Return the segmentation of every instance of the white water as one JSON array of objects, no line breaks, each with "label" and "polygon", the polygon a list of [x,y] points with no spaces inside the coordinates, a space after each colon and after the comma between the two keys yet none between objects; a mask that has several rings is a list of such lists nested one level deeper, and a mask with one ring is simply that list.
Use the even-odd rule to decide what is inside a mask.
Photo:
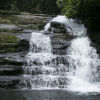
[{"label": "white water", "polygon": [[68,55],[70,59],[69,58],[70,66],[70,70],[69,77],[71,81],[69,87],[69,89],[73,91],[88,92],[99,92],[100,90],[100,86],[97,84],[100,84],[95,81],[96,79],[97,78],[98,78],[97,68],[100,64],[100,61],[95,49],[96,48],[94,48],[90,46],[91,42],[88,37],[79,37],[73,40],[72,41],[70,49],[69,47],[69,51]]},{"label": "white water", "polygon": [[87,30],[84,26],[83,24],[74,23],[77,22],[73,19],[69,19],[64,16],[62,16],[58,15],[58,16],[53,18],[49,23],[47,23],[44,29],[44,31],[47,31],[50,27],[50,23],[54,21],[64,24],[65,24],[66,28],[69,32],[70,35],[79,36],[85,36],[87,31]]},{"label": "white water", "polygon": [[[70,35],[77,36],[76,38],[71,41],[71,44],[67,51],[68,52],[67,55],[64,55],[62,56],[69,60],[69,66],[66,66],[61,63],[58,65],[56,65],[56,60],[53,64],[51,60],[55,58],[59,57],[59,55],[54,55],[51,53],[52,49],[50,37],[48,36],[46,36],[40,32],[39,33],[33,32],[31,37],[30,44],[30,51],[26,57],[26,61],[27,61],[28,65],[26,68],[31,74],[33,70],[34,71],[36,71],[38,69],[40,70],[42,74],[40,75],[34,75],[30,77],[30,81],[32,88],[50,88],[48,89],[54,88],[59,89],[63,87],[64,88],[71,91],[88,92],[100,92],[100,87],[98,84],[100,83],[95,80],[99,77],[99,74],[97,72],[97,68],[100,64],[100,60],[95,48],[91,47],[91,42],[87,35],[87,30],[83,25],[76,23],[76,21],[72,19],[68,19],[64,16],[58,16],[54,18],[45,26],[44,31],[48,31],[48,30],[50,27],[50,23],[53,21],[57,21],[57,22],[65,24],[66,28],[69,32]],[[35,61],[41,63],[40,65],[36,65],[32,63]],[[45,62],[49,62],[47,61],[51,62],[49,64],[45,65]],[[34,49],[34,43],[36,47]],[[69,73],[68,71],[69,69]]]}]

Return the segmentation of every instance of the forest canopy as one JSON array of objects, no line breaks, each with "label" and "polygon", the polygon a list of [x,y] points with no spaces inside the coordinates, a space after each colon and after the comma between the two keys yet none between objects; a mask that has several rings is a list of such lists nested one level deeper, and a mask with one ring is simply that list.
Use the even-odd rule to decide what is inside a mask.
[{"label": "forest canopy", "polygon": [[57,3],[59,7],[62,11],[62,13],[66,14],[68,17],[75,17],[73,18],[78,17],[84,19],[88,17],[100,17],[100,0],[58,0]]},{"label": "forest canopy", "polygon": [[61,10],[62,14],[64,14],[68,17],[70,18],[74,18],[83,20],[83,21],[90,29],[91,31],[91,29],[95,31],[100,30],[100,0],[57,0],[57,4],[58,6]]},{"label": "forest canopy", "polygon": [[33,13],[42,13],[53,14],[57,14],[61,11],[60,10],[57,5],[56,2],[58,0],[0,0],[0,10],[4,10],[17,11],[25,11]]}]

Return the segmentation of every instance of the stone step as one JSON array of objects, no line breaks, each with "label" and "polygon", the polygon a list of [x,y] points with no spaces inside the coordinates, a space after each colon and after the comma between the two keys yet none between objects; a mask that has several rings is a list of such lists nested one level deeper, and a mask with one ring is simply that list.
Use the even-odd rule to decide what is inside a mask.
[{"label": "stone step", "polygon": [[20,76],[0,76],[0,88],[9,89],[18,89],[19,87],[20,81],[21,83],[22,77]]},{"label": "stone step", "polygon": [[25,72],[24,71],[22,67],[10,66],[12,65],[8,66],[10,65],[6,66],[0,66],[0,76],[10,76],[17,75],[15,76],[19,75],[21,75]]}]

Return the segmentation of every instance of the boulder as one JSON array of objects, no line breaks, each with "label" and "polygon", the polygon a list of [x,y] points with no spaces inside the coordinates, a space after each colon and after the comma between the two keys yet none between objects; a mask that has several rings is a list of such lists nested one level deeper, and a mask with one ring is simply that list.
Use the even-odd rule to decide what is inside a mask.
[{"label": "boulder", "polygon": [[66,33],[66,29],[64,28],[53,28],[53,33]]},{"label": "boulder", "polygon": [[68,35],[70,34],[65,33],[61,33],[57,34],[59,33],[54,33],[52,37],[51,38],[52,50],[53,54],[56,54],[63,55],[67,53],[67,48],[69,47],[70,43],[70,41],[75,37]]},{"label": "boulder", "polygon": [[65,24],[54,21],[51,22],[51,27],[58,28],[65,28]]},{"label": "boulder", "polygon": [[20,77],[12,76],[14,77],[8,76],[7,77],[5,76],[1,77],[0,78],[0,88],[9,89],[18,89],[19,87],[19,86],[21,79]]},{"label": "boulder", "polygon": [[29,41],[25,39],[21,39],[23,40],[20,40],[18,44],[19,50],[24,51],[25,51],[29,50],[30,44],[29,46]]},{"label": "boulder", "polygon": [[53,33],[66,33],[67,32],[65,24],[54,21],[52,23],[51,21],[51,26],[53,29]]}]

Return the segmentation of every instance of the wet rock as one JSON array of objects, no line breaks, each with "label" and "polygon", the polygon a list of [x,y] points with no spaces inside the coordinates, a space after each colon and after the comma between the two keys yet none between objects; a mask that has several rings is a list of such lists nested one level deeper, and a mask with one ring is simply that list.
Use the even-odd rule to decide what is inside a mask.
[{"label": "wet rock", "polygon": [[17,43],[4,43],[0,44],[0,53],[5,53],[9,52],[9,53],[13,52],[17,52],[18,48],[17,50],[18,46]]},{"label": "wet rock", "polygon": [[[12,75],[20,75],[24,73],[24,70],[22,66],[24,65],[24,57],[23,57],[20,55],[20,53],[17,53],[16,55],[13,54],[2,54],[2,55],[0,55],[0,77],[2,75],[2,76],[6,76],[7,74],[8,76],[12,76]],[[18,54],[18,55],[17,55]],[[16,55],[17,55],[17,56]],[[14,57],[15,56],[15,57]],[[21,56],[21,57],[20,57]]]},{"label": "wet rock", "polygon": [[25,51],[29,50],[30,44],[29,46],[29,41],[25,39],[21,40],[20,40],[18,44],[19,48],[20,49],[18,50]]},{"label": "wet rock", "polygon": [[42,63],[38,61],[34,60],[35,61],[29,61],[31,62],[27,65],[27,62],[26,65],[28,66],[42,66]]},{"label": "wet rock", "polygon": [[0,24],[0,28],[3,29],[9,29],[10,30],[18,28],[17,26],[13,25],[4,24]]},{"label": "wet rock", "polygon": [[54,21],[51,22],[51,27],[58,28],[65,28],[65,24]]},{"label": "wet rock", "polygon": [[65,77],[62,78],[61,76],[58,80],[59,84],[59,88],[67,88],[67,87],[69,83],[69,79]]},{"label": "wet rock", "polygon": [[0,65],[9,65],[22,66],[23,64],[23,62],[20,62],[16,61],[3,58],[0,58]]},{"label": "wet rock", "polygon": [[57,65],[62,64],[68,66],[69,65],[68,60],[64,57],[61,56],[54,58],[50,61],[45,62],[45,65],[51,64],[55,65],[53,64]]},{"label": "wet rock", "polygon": [[57,34],[59,33],[54,33],[51,37],[51,38],[54,42],[55,40],[58,41],[70,41],[75,38],[73,37],[75,36],[70,36],[72,35],[65,33],[61,33]]},{"label": "wet rock", "polygon": [[66,29],[60,28],[53,28],[53,33],[66,33]]},{"label": "wet rock", "polygon": [[56,33],[66,33],[67,32],[66,27],[64,24],[53,21],[52,23],[51,21],[51,27],[53,28],[53,32]]},{"label": "wet rock", "polygon": [[21,27],[17,27],[15,30],[19,32],[19,31],[23,31],[23,28]]},{"label": "wet rock", "polygon": [[[15,35],[15,34],[13,35],[9,33],[9,34],[5,33],[4,34],[0,34],[0,38],[1,40],[0,40],[0,53],[8,53],[9,52],[9,53],[12,53],[12,52],[21,52],[21,51],[28,51],[30,46],[29,46],[29,37],[24,39],[22,38],[22,39],[20,37],[18,37],[18,34]],[[25,38],[27,35],[24,36]],[[22,35],[23,36],[23,35]]]},{"label": "wet rock", "polygon": [[18,89],[19,87],[19,85],[21,80],[20,76],[19,78],[14,76],[10,77],[11,76],[3,76],[1,77],[0,78],[0,88],[9,89]]},{"label": "wet rock", "polygon": [[41,47],[37,47],[36,44],[33,44],[30,49],[32,53],[33,52],[38,53],[36,52],[41,52],[42,48],[41,50]]},{"label": "wet rock", "polygon": [[24,71],[22,67],[11,66],[10,64],[9,68],[7,65],[6,67],[4,66],[0,67],[0,77],[2,75],[3,76],[7,76],[20,75],[24,73]]},{"label": "wet rock", "polygon": [[32,71],[32,75],[42,75],[43,74],[41,70],[42,69],[36,68]]},{"label": "wet rock", "polygon": [[53,54],[56,54],[63,55],[67,53],[67,49],[70,45],[70,41],[75,37],[68,35],[70,34],[65,33],[61,33],[57,34],[59,33],[54,33],[52,37],[51,38],[52,50]]},{"label": "wet rock", "polygon": [[[13,37],[10,37],[10,39],[8,40],[6,38],[1,38],[8,41],[3,41],[0,43],[0,53],[14,53],[15,52],[16,53],[16,52],[21,52],[21,51],[28,51],[30,47],[30,45],[29,45],[29,37],[26,38],[26,37],[24,37],[25,39],[22,38],[21,40],[20,36],[19,37],[17,36],[17,34],[16,34],[16,37],[18,37],[16,41],[14,41]],[[3,36],[4,37],[4,36]],[[16,39],[16,38],[15,38]],[[11,40],[10,39],[11,39]],[[13,40],[12,39],[13,39]]]},{"label": "wet rock", "polygon": [[50,21],[50,26],[47,32],[43,33],[50,36],[51,38],[52,52],[54,54],[62,55],[66,54],[67,49],[70,44],[70,41],[75,37],[71,35],[70,35],[67,29],[67,28],[71,30],[71,28],[70,27],[65,25],[65,24],[54,21],[52,21],[51,23]]}]

